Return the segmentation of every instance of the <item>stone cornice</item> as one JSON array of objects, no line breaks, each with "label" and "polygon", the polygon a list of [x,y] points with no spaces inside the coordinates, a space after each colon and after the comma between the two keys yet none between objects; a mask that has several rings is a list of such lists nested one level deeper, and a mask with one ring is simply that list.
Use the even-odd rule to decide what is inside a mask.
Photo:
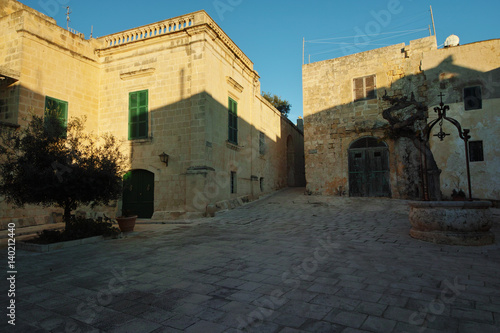
[{"label": "stone cornice", "polygon": [[241,93],[243,91],[244,87],[241,85],[235,80],[231,77],[230,76],[226,76],[227,83],[232,86],[235,90]]}]

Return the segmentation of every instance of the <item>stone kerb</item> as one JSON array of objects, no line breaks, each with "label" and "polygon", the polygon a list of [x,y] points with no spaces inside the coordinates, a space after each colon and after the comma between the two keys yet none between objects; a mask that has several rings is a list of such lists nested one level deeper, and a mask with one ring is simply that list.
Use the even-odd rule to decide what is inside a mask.
[{"label": "stone kerb", "polygon": [[490,207],[493,205],[488,201],[429,201],[427,202],[409,202],[410,210],[409,219],[412,227],[410,231],[410,236],[422,240],[440,244],[457,245],[485,245],[494,243],[494,235],[490,230],[493,223],[493,215]]}]

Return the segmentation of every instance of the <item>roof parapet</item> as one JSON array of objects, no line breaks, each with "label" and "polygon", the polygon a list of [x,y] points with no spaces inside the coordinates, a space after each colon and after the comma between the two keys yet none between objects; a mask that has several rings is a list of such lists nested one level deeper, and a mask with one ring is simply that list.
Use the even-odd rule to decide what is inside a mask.
[{"label": "roof parapet", "polygon": [[171,34],[194,27],[205,25],[209,26],[226,45],[253,71],[253,63],[204,10],[199,11],[154,23],[131,29],[117,33],[97,38],[97,40],[104,44],[102,50],[126,44],[159,36]]}]

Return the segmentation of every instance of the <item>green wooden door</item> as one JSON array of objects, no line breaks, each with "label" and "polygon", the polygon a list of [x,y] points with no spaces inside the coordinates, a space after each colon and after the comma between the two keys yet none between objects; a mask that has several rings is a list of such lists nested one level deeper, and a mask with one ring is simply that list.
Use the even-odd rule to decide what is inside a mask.
[{"label": "green wooden door", "polygon": [[154,211],[154,174],[146,170],[133,170],[124,175],[123,198],[123,204],[122,213],[130,213],[134,215],[138,215],[139,218],[151,218]]},{"label": "green wooden door", "polygon": [[391,196],[390,187],[390,177],[388,149],[385,145],[371,138],[367,138],[359,140],[352,147],[348,152],[349,174],[349,196],[374,197],[378,197]]},{"label": "green wooden door", "polygon": [[364,150],[349,150],[349,196],[364,196],[365,190],[366,178],[365,169],[366,159]]}]

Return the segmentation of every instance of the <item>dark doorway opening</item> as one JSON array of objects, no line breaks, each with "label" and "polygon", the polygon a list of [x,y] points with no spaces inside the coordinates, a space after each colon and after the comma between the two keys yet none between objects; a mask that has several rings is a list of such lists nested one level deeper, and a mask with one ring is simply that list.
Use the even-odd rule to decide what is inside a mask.
[{"label": "dark doorway opening", "polygon": [[349,159],[348,158],[349,168],[349,195],[360,197],[391,197],[390,184],[389,155],[387,144],[372,137],[366,137],[357,140],[352,143],[348,151]]},{"label": "dark doorway opening", "polygon": [[122,214],[129,214],[136,215],[140,218],[151,218],[154,211],[154,174],[146,170],[141,170],[139,169],[130,171],[124,176],[123,191],[123,195]]}]

